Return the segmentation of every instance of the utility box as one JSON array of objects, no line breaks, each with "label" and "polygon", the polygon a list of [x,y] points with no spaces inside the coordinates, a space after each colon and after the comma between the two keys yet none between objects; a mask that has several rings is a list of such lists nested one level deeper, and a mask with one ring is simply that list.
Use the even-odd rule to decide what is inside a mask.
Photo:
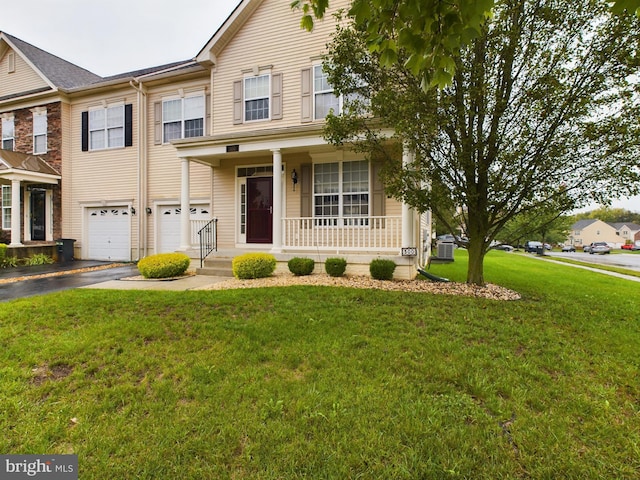
[{"label": "utility box", "polygon": [[447,243],[443,242],[437,244],[437,259],[452,260],[454,259],[454,243]]},{"label": "utility box", "polygon": [[66,262],[74,260],[74,247],[75,239],[62,238],[56,239],[56,243],[58,258],[58,262]]}]

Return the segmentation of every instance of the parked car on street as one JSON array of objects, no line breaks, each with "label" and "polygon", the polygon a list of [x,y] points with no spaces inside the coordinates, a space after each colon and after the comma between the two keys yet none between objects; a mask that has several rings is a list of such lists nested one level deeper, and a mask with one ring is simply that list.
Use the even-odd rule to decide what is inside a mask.
[{"label": "parked car on street", "polygon": [[572,245],[563,245],[561,251],[564,252],[575,252],[576,250],[574,246]]},{"label": "parked car on street", "polygon": [[609,254],[611,250],[611,247],[605,242],[594,242],[590,244],[589,253],[592,254]]},{"label": "parked car on street", "polygon": [[492,248],[497,250],[501,250],[511,252],[514,250],[514,247],[510,245],[504,244],[498,244],[492,247]]},{"label": "parked car on street", "polygon": [[640,245],[636,244],[625,244],[620,247],[625,250],[636,251],[640,250]]}]

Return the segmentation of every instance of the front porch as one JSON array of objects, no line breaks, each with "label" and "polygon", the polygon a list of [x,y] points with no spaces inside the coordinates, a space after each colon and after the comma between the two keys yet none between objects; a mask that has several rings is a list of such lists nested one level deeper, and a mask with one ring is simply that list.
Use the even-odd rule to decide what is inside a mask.
[{"label": "front porch", "polygon": [[[207,234],[213,239],[212,252],[201,259],[198,231],[208,222],[200,220],[190,221],[191,235],[191,248],[186,250],[194,264],[201,265],[195,272],[205,275],[231,275],[231,261],[235,256],[252,252],[263,252],[273,254],[278,262],[276,272],[288,272],[287,262],[293,257],[305,257],[314,259],[316,263],[315,273],[324,272],[324,262],[330,257],[343,257],[347,262],[347,275],[369,275],[369,263],[376,258],[392,259],[397,265],[394,277],[400,279],[413,279],[416,275],[416,269],[422,257],[420,250],[416,249],[403,256],[402,239],[402,217],[396,216],[343,218],[336,217],[314,218],[282,218],[282,244],[276,249],[273,244],[238,244],[233,248],[218,248],[215,242],[219,225],[215,222],[210,222],[213,231]],[[416,245],[421,241],[416,237]]]}]

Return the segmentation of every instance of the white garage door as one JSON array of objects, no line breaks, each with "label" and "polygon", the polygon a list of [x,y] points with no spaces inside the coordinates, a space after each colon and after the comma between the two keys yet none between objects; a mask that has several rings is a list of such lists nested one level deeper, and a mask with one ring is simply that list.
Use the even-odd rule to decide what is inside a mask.
[{"label": "white garage door", "polygon": [[[181,207],[173,205],[174,206],[167,205],[159,208],[157,249],[158,253],[174,252],[180,248],[180,231],[181,227],[180,223]],[[197,233],[199,223],[202,223],[202,227],[210,218],[210,212],[209,207],[204,205],[196,206],[192,205],[190,209],[190,219],[200,221],[197,223],[192,222],[191,245],[197,245],[199,241]]]},{"label": "white garage door", "polygon": [[88,220],[88,248],[87,255],[88,259],[98,260],[121,261],[130,261],[130,219],[131,215],[128,207],[102,207],[100,208],[90,208],[87,210]]}]

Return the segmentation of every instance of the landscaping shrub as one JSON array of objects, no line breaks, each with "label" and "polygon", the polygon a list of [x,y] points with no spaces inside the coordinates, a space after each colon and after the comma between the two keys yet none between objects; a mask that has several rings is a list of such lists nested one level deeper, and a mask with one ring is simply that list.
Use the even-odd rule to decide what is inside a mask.
[{"label": "landscaping shrub", "polygon": [[0,243],[0,263],[1,265],[6,256],[6,252],[8,248],[6,244],[2,243]]},{"label": "landscaping shrub", "polygon": [[369,268],[371,276],[375,279],[380,280],[392,280],[396,265],[394,261],[387,259],[375,259],[370,262]]},{"label": "landscaping shrub", "polygon": [[333,277],[340,277],[344,275],[346,269],[347,261],[342,258],[327,258],[325,262],[325,270],[327,274]]},{"label": "landscaping shrub", "polygon": [[142,259],[138,262],[138,269],[144,278],[168,278],[183,275],[186,271],[190,264],[190,259],[185,253],[162,253],[149,256]]},{"label": "landscaping shrub", "polygon": [[40,254],[35,254],[24,261],[25,265],[30,266],[50,264],[54,263],[54,260],[50,256],[43,253],[38,253]]},{"label": "landscaping shrub", "polygon": [[297,276],[304,276],[309,275],[313,272],[315,265],[315,261],[309,258],[295,257],[288,261],[288,267],[291,273]]},{"label": "landscaping shrub", "polygon": [[276,267],[276,260],[273,255],[264,253],[247,253],[233,258],[232,263],[232,270],[235,277],[239,279],[252,279],[268,277],[272,275]]}]

